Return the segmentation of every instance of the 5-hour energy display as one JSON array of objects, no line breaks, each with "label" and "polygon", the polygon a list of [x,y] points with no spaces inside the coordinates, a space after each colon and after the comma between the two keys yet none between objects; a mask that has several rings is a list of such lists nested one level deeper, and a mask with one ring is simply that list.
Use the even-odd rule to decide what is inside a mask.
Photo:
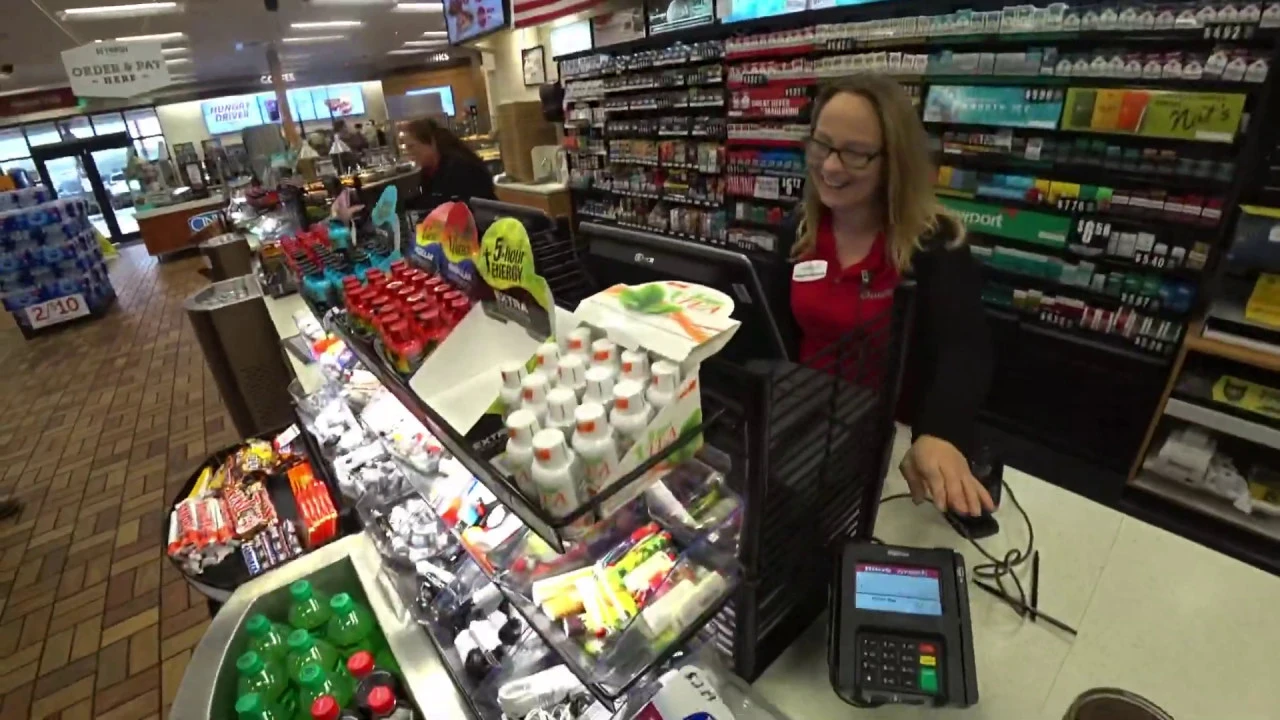
[{"label": "5-hour energy display", "polygon": [[855,608],[865,610],[922,615],[938,616],[942,614],[939,572],[935,569],[905,566],[858,563],[856,567],[855,588]]}]

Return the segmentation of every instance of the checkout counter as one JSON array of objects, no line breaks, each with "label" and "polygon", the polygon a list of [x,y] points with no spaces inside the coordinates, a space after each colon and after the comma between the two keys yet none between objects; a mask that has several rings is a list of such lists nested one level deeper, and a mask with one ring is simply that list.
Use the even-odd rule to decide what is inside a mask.
[{"label": "checkout counter", "polygon": [[[1009,467],[1004,478],[1034,526],[1035,548],[1040,551],[1039,608],[1079,631],[1077,636],[1020,616],[1001,600],[971,587],[969,594],[979,690],[979,703],[963,712],[966,718],[989,720],[1058,720],[1082,691],[1115,686],[1144,696],[1180,720],[1275,720],[1279,701],[1273,683],[1274,658],[1280,639],[1274,604],[1280,596],[1280,579]],[[380,570],[382,560],[366,535],[350,536],[243,586],[221,610],[193,655],[173,706],[172,719],[231,717],[228,698],[234,699],[234,649],[242,646],[236,632],[248,612],[282,613],[288,602],[287,584],[307,575],[345,585],[358,582],[401,664],[414,698],[430,719],[471,718],[467,704],[449,678],[429,638],[408,616]],[[906,706],[854,709],[833,693],[828,678],[825,618],[818,620],[751,687],[758,709],[801,720],[936,718],[955,715],[956,710]],[[874,529],[884,543],[917,547],[950,547],[965,555],[968,569],[987,561],[972,545],[958,535],[930,505],[915,506],[905,497],[882,504]],[[1007,494],[997,513],[1001,533],[979,542],[995,557],[1028,544],[1028,528]],[[282,336],[293,334],[292,313],[302,302],[267,299],[275,326]],[[901,475],[893,469],[883,488],[885,497],[907,491]],[[907,448],[910,433],[900,427],[893,457],[900,458]],[[1017,569],[1026,586],[1031,563]],[[763,715],[740,713],[738,720]]]},{"label": "checkout counter", "polygon": [[199,231],[191,226],[192,218],[224,208],[228,203],[221,192],[213,192],[206,198],[137,210],[135,216],[144,245],[151,256],[159,256],[192,247],[195,234]]},{"label": "checkout counter", "polygon": [[495,195],[499,201],[532,208],[543,212],[552,218],[569,218],[572,214],[572,203],[568,186],[561,182],[535,183],[520,183],[507,180],[505,175],[499,175],[494,178]]}]

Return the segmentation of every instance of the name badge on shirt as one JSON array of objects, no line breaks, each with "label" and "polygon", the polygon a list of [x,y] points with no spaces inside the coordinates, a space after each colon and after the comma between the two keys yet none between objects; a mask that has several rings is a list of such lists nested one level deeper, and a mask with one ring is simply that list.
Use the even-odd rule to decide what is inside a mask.
[{"label": "name badge on shirt", "polygon": [[812,260],[796,263],[793,267],[793,274],[792,279],[796,282],[809,282],[819,280],[826,277],[828,268],[828,261],[824,260]]}]

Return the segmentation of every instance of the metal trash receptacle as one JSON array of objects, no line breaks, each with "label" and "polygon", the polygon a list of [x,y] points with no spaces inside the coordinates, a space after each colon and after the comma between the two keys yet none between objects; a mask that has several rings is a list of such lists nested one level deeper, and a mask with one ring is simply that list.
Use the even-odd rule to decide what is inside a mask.
[{"label": "metal trash receptacle", "polygon": [[212,284],[188,297],[184,305],[224,403],[241,437],[251,437],[292,422],[293,413],[288,387],[291,377],[279,346],[279,338],[262,297],[260,286],[252,275],[245,275]]},{"label": "metal trash receptacle", "polygon": [[199,249],[206,259],[210,269],[211,281],[222,281],[252,273],[252,253],[246,237],[236,233],[224,233],[199,244]]}]

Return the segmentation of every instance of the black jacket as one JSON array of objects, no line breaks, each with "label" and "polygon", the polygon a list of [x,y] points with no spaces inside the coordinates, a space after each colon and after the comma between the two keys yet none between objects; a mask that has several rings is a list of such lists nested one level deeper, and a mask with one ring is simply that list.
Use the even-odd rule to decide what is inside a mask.
[{"label": "black jacket", "polygon": [[430,176],[424,174],[422,180],[422,188],[424,196],[433,196],[443,199],[454,199],[467,200],[474,197],[496,200],[493,178],[484,163],[474,156],[466,155],[442,155],[438,167]]},{"label": "black jacket", "polygon": [[[956,230],[949,220],[940,220],[936,233],[921,239],[921,249],[915,253],[908,275],[916,280],[914,321],[908,343],[908,354],[903,385],[913,436],[928,434],[947,440],[970,458],[975,447],[977,417],[990,385],[993,361],[990,335],[981,298],[982,282],[980,272],[966,245],[951,248]],[[786,290],[787,308],[777,313],[779,323],[790,323],[789,336],[798,339],[800,334],[790,310],[790,264],[784,265],[788,277],[778,279]],[[790,252],[797,224],[793,218],[780,237],[784,257]]]}]

